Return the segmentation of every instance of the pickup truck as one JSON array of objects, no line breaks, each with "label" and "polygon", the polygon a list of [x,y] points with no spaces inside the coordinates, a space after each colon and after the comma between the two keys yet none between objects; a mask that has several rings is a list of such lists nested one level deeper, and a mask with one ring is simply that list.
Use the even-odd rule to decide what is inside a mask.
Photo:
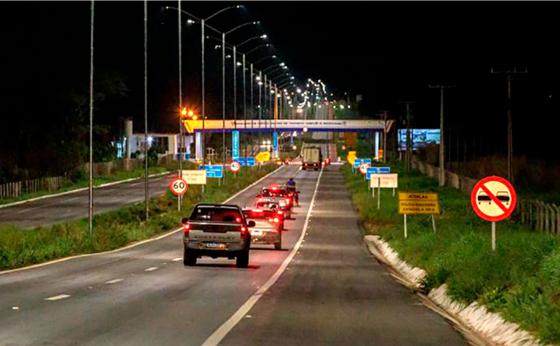
[{"label": "pickup truck", "polygon": [[224,257],[231,259],[235,258],[237,267],[246,268],[249,262],[249,252],[251,241],[251,234],[248,228],[255,227],[255,221],[247,221],[240,206],[235,205],[219,204],[209,204],[203,203],[195,206],[190,217],[182,219],[183,231],[184,254],[183,259],[184,265],[192,266],[196,264],[198,258],[205,256],[213,258]]}]

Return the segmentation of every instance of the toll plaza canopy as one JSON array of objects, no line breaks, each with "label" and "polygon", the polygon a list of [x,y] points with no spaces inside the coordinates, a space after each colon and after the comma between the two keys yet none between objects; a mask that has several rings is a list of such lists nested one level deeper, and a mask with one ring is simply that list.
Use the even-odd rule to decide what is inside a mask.
[{"label": "toll plaza canopy", "polygon": [[243,132],[305,131],[315,132],[318,131],[341,132],[358,132],[383,131],[385,125],[388,132],[394,122],[390,120],[314,120],[293,119],[287,120],[257,120],[253,119],[243,120],[235,120],[227,119],[224,124],[224,120],[205,120],[203,125],[203,120],[184,120],[183,123],[188,133],[199,132],[221,132],[225,129],[226,133],[236,130]]}]

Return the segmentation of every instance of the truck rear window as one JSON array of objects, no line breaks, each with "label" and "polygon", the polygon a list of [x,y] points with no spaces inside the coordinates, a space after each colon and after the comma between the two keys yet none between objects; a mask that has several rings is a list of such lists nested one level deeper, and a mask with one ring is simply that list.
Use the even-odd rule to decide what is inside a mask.
[{"label": "truck rear window", "polygon": [[191,215],[190,219],[194,221],[204,221],[219,222],[238,223],[242,223],[242,216],[239,210],[231,208],[200,207],[196,207],[193,211]]}]

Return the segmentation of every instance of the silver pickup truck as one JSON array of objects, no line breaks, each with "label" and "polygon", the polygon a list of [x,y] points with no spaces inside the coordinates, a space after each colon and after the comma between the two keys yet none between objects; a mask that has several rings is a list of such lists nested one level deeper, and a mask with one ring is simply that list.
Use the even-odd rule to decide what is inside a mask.
[{"label": "silver pickup truck", "polygon": [[191,266],[196,264],[197,258],[204,256],[213,258],[222,257],[226,257],[230,259],[236,259],[236,266],[246,268],[249,262],[249,250],[251,242],[251,234],[247,228],[256,226],[254,221],[247,221],[240,207],[235,205],[215,204],[198,204],[194,208],[190,217],[182,219],[183,227],[183,232],[184,254],[183,261],[185,265]]}]

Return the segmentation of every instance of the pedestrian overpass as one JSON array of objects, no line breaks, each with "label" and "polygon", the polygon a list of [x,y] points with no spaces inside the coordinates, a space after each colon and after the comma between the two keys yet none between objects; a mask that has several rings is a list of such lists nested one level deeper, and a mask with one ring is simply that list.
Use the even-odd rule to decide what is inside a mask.
[{"label": "pedestrian overpass", "polygon": [[256,132],[271,132],[273,135],[273,147],[277,150],[278,146],[277,142],[278,132],[375,132],[375,153],[379,147],[380,141],[380,134],[384,131],[389,132],[394,122],[393,120],[354,120],[298,119],[285,119],[281,120],[269,119],[264,120],[252,119],[231,120],[233,119],[219,120],[214,119],[210,120],[183,120],[184,127],[188,133],[195,134],[196,159],[202,158],[201,133],[233,133],[232,140],[232,148],[234,153],[239,146],[239,133]]}]

